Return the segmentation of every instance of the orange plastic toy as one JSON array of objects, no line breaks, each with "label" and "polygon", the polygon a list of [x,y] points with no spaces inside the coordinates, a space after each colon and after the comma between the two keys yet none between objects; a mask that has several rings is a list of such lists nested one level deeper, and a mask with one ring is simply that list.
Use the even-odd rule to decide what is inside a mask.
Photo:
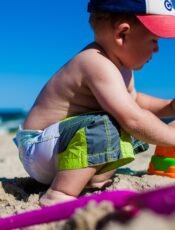
[{"label": "orange plastic toy", "polygon": [[152,156],[150,164],[148,170],[148,174],[153,174],[157,175],[166,176],[173,178],[175,178],[175,147],[159,146],[157,146],[155,150],[155,154]]}]

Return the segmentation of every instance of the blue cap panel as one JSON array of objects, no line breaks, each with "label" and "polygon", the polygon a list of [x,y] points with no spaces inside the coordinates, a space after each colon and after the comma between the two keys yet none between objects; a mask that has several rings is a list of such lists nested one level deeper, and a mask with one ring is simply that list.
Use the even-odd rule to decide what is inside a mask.
[{"label": "blue cap panel", "polygon": [[102,1],[96,0],[91,0],[88,5],[88,12],[92,12],[97,10],[101,11],[112,12],[124,12],[138,14],[146,14],[146,5],[145,1],[147,0],[100,0]]}]

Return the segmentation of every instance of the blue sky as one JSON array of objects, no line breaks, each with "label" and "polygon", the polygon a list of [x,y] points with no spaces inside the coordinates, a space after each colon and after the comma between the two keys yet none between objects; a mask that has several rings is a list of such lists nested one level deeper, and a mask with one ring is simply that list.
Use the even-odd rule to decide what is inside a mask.
[{"label": "blue sky", "polygon": [[[1,0],[0,7],[0,97],[0,108],[21,108],[28,110],[32,105],[38,93],[51,76],[66,62],[87,44],[93,40],[93,34],[88,23],[88,13],[86,12],[88,0],[78,0],[74,1],[70,0],[66,1],[52,0]],[[160,49],[159,53],[155,54],[151,62],[146,65],[142,70],[135,73],[136,90],[156,96],[164,98],[171,98],[175,97],[175,68],[174,64],[175,44],[175,39],[162,39],[159,43]]]}]

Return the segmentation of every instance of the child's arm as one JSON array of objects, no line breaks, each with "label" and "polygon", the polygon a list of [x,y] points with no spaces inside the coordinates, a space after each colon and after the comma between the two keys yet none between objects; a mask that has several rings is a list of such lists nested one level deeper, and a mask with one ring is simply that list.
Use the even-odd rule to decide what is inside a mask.
[{"label": "child's arm", "polygon": [[120,72],[110,61],[102,60],[98,60],[98,57],[94,63],[94,60],[92,56],[88,61],[85,66],[85,83],[92,92],[103,109],[111,114],[119,123],[124,130],[130,134],[141,140],[143,140],[149,143],[160,145],[175,146],[175,127],[165,124],[151,112],[140,107],[130,95],[127,90]]},{"label": "child's arm", "polygon": [[175,117],[175,100],[167,100],[161,99],[144,94],[140,93],[137,93],[136,97],[136,101],[141,108],[146,109],[150,111],[156,115],[161,118],[166,117]]},{"label": "child's arm", "polygon": [[128,87],[131,94],[139,106],[144,109],[148,110],[153,113],[160,118],[162,118],[175,117],[175,100],[167,100],[158,98],[141,93],[136,92],[134,84],[134,77],[132,76]]}]

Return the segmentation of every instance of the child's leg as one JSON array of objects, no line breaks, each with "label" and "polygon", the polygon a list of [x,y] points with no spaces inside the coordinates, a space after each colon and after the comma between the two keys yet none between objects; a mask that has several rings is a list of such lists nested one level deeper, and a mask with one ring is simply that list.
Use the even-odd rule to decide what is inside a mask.
[{"label": "child's leg", "polygon": [[100,188],[98,189],[105,187],[103,186],[108,186],[113,182],[109,180],[111,179],[111,178],[114,174],[116,170],[113,170],[109,171],[105,173],[97,175],[94,175],[90,181],[88,182],[87,187],[88,188]]},{"label": "child's leg", "polygon": [[75,199],[81,192],[84,188],[88,182],[93,176],[99,168],[100,167],[88,167],[88,168],[69,170],[59,171],[55,177],[50,187],[47,191],[40,199],[40,205],[43,206],[47,206]]}]

